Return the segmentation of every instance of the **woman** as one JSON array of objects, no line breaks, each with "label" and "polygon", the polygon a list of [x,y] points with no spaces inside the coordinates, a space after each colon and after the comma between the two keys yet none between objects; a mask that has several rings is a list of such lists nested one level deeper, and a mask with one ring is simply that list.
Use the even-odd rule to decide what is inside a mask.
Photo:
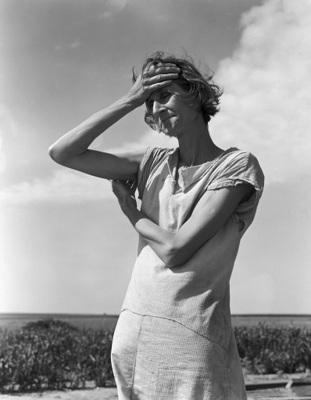
[{"label": "woman", "polygon": [[[220,91],[212,82],[210,77],[204,78],[189,59],[182,59],[157,52],[146,60],[141,72],[128,94],[109,107],[97,113],[57,141],[50,149],[51,158],[64,166],[113,181],[112,187],[123,211],[139,235],[138,254],[131,280],[115,332],[112,353],[112,363],[120,399],[229,400],[246,400],[245,386],[230,319],[229,282],[241,238],[253,220],[263,188],[264,177],[256,158],[250,153],[233,148],[224,150],[215,145],[209,134],[208,121],[218,110]],[[147,123],[167,135],[177,138],[179,146],[175,149],[149,149],[142,155],[133,154],[122,157],[87,149],[93,140],[121,118],[145,103],[147,108],[145,118]],[[136,187],[142,203],[139,211],[134,195]]]}]

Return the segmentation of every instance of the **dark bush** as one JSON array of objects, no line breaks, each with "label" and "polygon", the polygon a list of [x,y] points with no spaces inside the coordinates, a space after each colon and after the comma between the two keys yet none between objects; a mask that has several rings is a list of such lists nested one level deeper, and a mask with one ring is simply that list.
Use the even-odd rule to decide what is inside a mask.
[{"label": "dark bush", "polygon": [[284,328],[270,327],[264,324],[258,324],[257,326],[249,327],[235,327],[234,331],[238,347],[238,351],[244,368],[250,373],[260,374],[281,373],[291,373],[304,372],[311,369],[311,331],[304,328],[298,328],[292,327]]},{"label": "dark bush", "polygon": [[45,319],[41,320],[27,323],[23,328],[23,330],[40,330],[51,329],[58,330],[65,329],[69,331],[78,331],[77,327],[73,326],[66,322],[52,319]]},{"label": "dark bush", "polygon": [[[4,392],[45,390],[50,389],[79,389],[90,385],[94,387],[114,386],[110,355],[113,332],[100,330],[80,330],[65,322],[53,320],[43,320],[27,324],[24,328],[10,332],[6,331],[0,331],[0,390]],[[252,327],[235,327],[234,331],[243,368],[248,372],[258,374],[304,372],[311,367],[311,331],[303,328],[280,328],[270,327],[264,324],[260,324]]]},{"label": "dark bush", "polygon": [[0,331],[0,387],[2,391],[23,391],[49,389],[60,389],[69,388],[73,389],[82,388],[89,382],[95,386],[110,386],[114,384],[110,358],[111,347],[113,332],[109,331],[80,330],[65,322],[50,320],[45,320],[28,324],[22,329],[11,332]]}]

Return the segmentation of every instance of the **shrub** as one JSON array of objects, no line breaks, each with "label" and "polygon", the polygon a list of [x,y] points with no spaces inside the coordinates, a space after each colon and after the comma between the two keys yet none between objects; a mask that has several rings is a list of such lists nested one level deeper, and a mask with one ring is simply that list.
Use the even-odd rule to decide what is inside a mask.
[{"label": "shrub", "polygon": [[251,327],[235,327],[234,331],[237,343],[239,353],[243,366],[248,372],[258,374],[304,372],[311,369],[311,332],[305,328],[297,328],[293,327],[283,328],[270,327],[264,324],[258,324],[257,326]]},{"label": "shrub", "polygon": [[[85,329],[80,330],[65,322],[53,320],[44,320],[27,324],[24,328],[10,332],[0,330],[0,388],[2,392],[25,391],[33,391],[45,389],[73,389],[84,388],[89,383],[96,387],[113,386],[114,382],[110,356],[113,332],[109,331]],[[242,365],[248,372],[258,374],[303,372],[311,368],[311,331],[304,328],[280,328],[270,327],[264,324],[248,327],[235,327],[234,332]]]},{"label": "shrub", "polygon": [[85,387],[88,381],[92,381],[95,386],[110,386],[114,384],[110,358],[111,347],[113,332],[86,330],[81,331],[65,322],[50,320],[45,320],[29,324],[19,330],[11,332],[4,331],[0,332],[0,388],[4,391],[23,391],[47,389],[60,389],[69,388],[73,389]]}]

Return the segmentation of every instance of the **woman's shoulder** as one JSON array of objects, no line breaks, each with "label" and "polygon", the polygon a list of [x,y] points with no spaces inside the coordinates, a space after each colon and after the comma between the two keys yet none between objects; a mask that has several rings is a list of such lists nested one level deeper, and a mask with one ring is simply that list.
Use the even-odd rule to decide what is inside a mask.
[{"label": "woman's shoulder", "polygon": [[155,158],[160,158],[167,157],[174,153],[177,149],[175,148],[170,148],[152,147],[148,147],[146,151],[147,154],[151,155]]},{"label": "woman's shoulder", "polygon": [[160,174],[167,162],[171,155],[177,150],[173,148],[168,148],[148,147],[146,150],[142,160],[139,167],[138,180],[138,186],[139,198],[141,198],[146,184],[151,175]]},{"label": "woman's shoulder", "polygon": [[236,185],[237,183],[246,182],[252,183],[257,188],[262,190],[264,183],[264,175],[260,165],[256,157],[249,151],[242,150],[237,148],[231,148],[226,150],[222,156],[214,166],[209,177],[209,188],[218,189],[222,187]]},{"label": "woman's shoulder", "polygon": [[156,165],[168,159],[176,150],[176,148],[168,148],[152,147],[148,147],[145,152],[141,162],[140,169],[141,169],[145,168],[148,164],[150,168],[151,167]]},{"label": "woman's shoulder", "polygon": [[252,168],[257,168],[261,170],[260,164],[256,156],[251,152],[247,150],[240,149],[235,147],[232,147],[225,151],[224,156],[222,161],[223,161],[229,165],[233,166],[234,165],[239,165],[242,167],[247,168],[254,167]]},{"label": "woman's shoulder", "polygon": [[232,158],[230,159],[234,159],[239,158],[237,159],[247,158],[253,156],[253,155],[250,151],[242,149],[235,147],[231,147],[224,151],[223,155]]}]

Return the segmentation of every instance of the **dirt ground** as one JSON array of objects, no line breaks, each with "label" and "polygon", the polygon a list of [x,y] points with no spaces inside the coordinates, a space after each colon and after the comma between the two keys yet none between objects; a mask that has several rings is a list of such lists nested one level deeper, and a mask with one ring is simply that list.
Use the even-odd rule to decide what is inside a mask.
[{"label": "dirt ground", "polygon": [[[93,388],[95,389],[81,390],[51,391],[47,391],[36,393],[32,393],[0,394],[0,400],[76,400],[117,400],[118,398],[116,388]],[[295,380],[307,379],[311,381],[311,377],[310,373],[306,373],[302,374],[273,375],[249,375],[245,377],[246,384],[263,383],[269,381],[284,381],[289,382]],[[249,393],[248,399],[253,400],[253,395]]]},{"label": "dirt ground", "polygon": [[117,391],[115,388],[96,388],[94,389],[84,390],[62,391],[49,391],[37,393],[20,394],[0,395],[0,400],[40,400],[38,399],[45,400],[118,400]]}]

